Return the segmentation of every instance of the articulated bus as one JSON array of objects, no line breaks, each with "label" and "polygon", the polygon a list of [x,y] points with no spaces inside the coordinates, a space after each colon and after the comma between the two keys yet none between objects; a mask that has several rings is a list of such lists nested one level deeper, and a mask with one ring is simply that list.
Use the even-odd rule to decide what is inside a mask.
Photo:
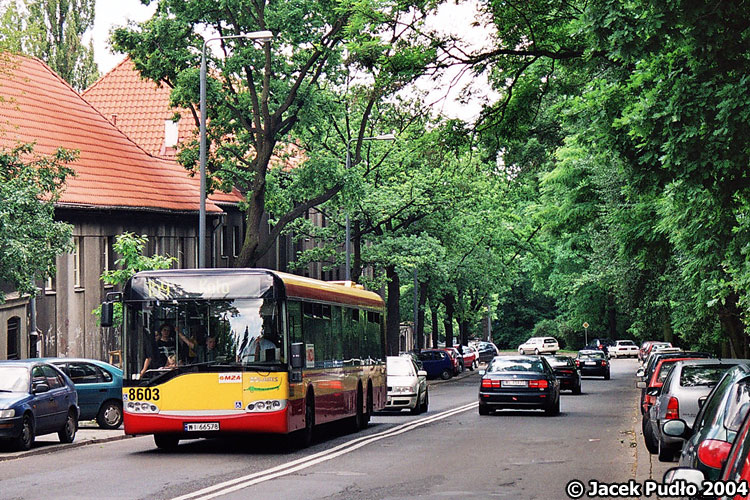
[{"label": "articulated bus", "polygon": [[196,269],[139,272],[127,282],[122,292],[110,294],[102,309],[102,326],[111,326],[115,301],[123,301],[123,402],[125,434],[133,435],[153,434],[157,448],[175,448],[180,440],[237,433],[290,434],[292,442],[304,447],[310,443],[316,425],[342,419],[355,430],[366,426],[373,412],[384,408],[386,400],[384,302],[378,295],[346,282],[328,282],[262,269]]}]

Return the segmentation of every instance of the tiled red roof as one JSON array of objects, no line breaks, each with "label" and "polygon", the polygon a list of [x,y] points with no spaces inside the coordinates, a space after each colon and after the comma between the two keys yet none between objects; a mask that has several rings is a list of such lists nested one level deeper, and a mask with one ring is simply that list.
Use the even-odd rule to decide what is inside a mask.
[{"label": "tiled red roof", "polygon": [[[157,86],[155,82],[142,78],[130,58],[126,58],[119,64],[82,93],[83,97],[150,154],[171,159],[176,158],[177,148],[165,148],[165,121],[172,119],[177,112],[181,118],[178,123],[178,143],[184,143],[198,136],[199,131],[191,111],[181,108],[170,107],[170,88],[166,86]],[[275,166],[281,163],[286,170],[298,167],[305,160],[305,156],[300,148],[293,144],[279,144],[270,164]]]},{"label": "tiled red roof", "polygon": [[83,97],[121,130],[151,155],[172,159],[176,156],[176,148],[165,148],[165,121],[173,118],[176,112],[182,117],[178,123],[178,141],[183,142],[196,136],[196,123],[190,111],[179,108],[171,108],[169,102],[171,88],[164,86],[158,86],[153,81],[142,78],[130,59],[126,58],[119,64],[82,93]]},{"label": "tiled red roof", "polygon": [[[150,156],[110,122],[39,59],[5,54],[0,55],[0,147],[11,147],[19,143],[36,142],[34,150],[37,154],[51,154],[60,147],[79,151],[78,159],[70,165],[77,175],[68,179],[59,203],[88,206],[134,208],[177,211],[197,211],[199,207],[199,178],[190,178],[184,168],[175,162]],[[209,200],[206,206],[207,212],[221,212],[219,208]]]}]

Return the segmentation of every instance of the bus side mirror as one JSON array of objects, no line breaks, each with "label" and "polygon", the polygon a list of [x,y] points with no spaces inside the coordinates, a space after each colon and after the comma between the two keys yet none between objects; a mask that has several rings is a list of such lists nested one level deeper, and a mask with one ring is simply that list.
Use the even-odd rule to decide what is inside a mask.
[{"label": "bus side mirror", "polygon": [[291,343],[291,365],[292,369],[302,369],[303,367],[305,351],[304,348],[304,344],[300,342],[301,343]]},{"label": "bus side mirror", "polygon": [[114,302],[103,302],[101,305],[101,314],[100,323],[102,327],[111,327],[113,324],[113,308]]}]

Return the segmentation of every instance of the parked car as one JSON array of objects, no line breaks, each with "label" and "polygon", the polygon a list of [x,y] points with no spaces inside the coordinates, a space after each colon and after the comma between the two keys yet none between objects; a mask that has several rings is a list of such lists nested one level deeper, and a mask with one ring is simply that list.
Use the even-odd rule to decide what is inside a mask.
[{"label": "parked car", "polygon": [[559,350],[559,345],[557,340],[551,337],[532,337],[518,347],[519,354],[533,354],[537,355],[545,353],[554,354]]},{"label": "parked car", "polygon": [[72,381],[62,372],[51,364],[36,360],[14,360],[12,361],[0,361],[0,439],[10,441],[12,447],[19,450],[29,450],[33,444],[36,436],[56,432],[62,443],[73,443],[77,431],[78,411],[78,397]]},{"label": "parked car", "polygon": [[672,346],[671,342],[655,341],[645,347],[642,358],[641,359],[642,363],[646,361],[652,352],[660,350],[670,349],[674,349],[672,352],[678,351],[679,349]]},{"label": "parked car", "polygon": [[609,351],[610,348],[615,345],[615,341],[611,339],[600,339],[596,338],[591,341],[591,343],[584,349],[589,350],[599,350],[604,352],[608,357],[610,356]]},{"label": "parked car", "polygon": [[423,368],[427,373],[428,378],[435,378],[439,377],[445,380],[449,379],[453,376],[454,370],[453,360],[447,352],[437,349],[431,349],[427,350],[422,350],[418,356],[423,365]]},{"label": "parked car", "polygon": [[671,343],[662,341],[648,340],[650,341],[644,341],[639,348],[639,352],[638,357],[640,362],[643,363],[647,357],[652,344],[661,344],[667,347],[672,347]]},{"label": "parked car", "polygon": [[560,382],[556,377],[552,368],[544,357],[532,356],[498,356],[489,363],[486,371],[480,370],[482,376],[479,389],[479,400],[478,411],[480,415],[487,415],[493,410],[505,408],[526,409],[542,409],[549,415],[557,415],[560,411]]},{"label": "parked car", "polygon": [[428,411],[429,400],[427,379],[427,372],[419,369],[412,359],[400,356],[387,356],[386,361],[387,385],[387,400],[385,410],[398,410],[409,409],[413,415]]},{"label": "parked car", "polygon": [[610,357],[618,358],[619,357],[637,357],[639,349],[637,345],[631,340],[617,340],[614,345],[609,348],[609,353]]},{"label": "parked car", "polygon": [[740,364],[729,369],[713,389],[698,413],[693,428],[689,427],[686,421],[680,418],[670,420],[663,425],[662,432],[667,436],[685,439],[679,461],[680,466],[694,468],[700,470],[707,480],[718,481],[723,464],[727,459],[734,440],[750,408],[750,365]]},{"label": "parked car", "polygon": [[462,355],[462,359],[464,367],[472,371],[473,371],[478,367],[479,363],[478,351],[474,347],[465,345],[459,347],[460,354]]},{"label": "parked car", "polygon": [[[728,453],[728,457],[722,468],[720,475],[720,480],[725,483],[733,483],[737,485],[737,495],[729,494],[720,498],[724,500],[746,500],[750,497],[747,486],[750,482],[750,412],[746,416],[736,436],[733,444]],[[679,481],[696,486],[698,491],[702,491],[706,477],[701,470],[690,467],[681,466],[670,469],[665,472],[662,483],[669,484]]]},{"label": "parked car", "polygon": [[453,376],[460,374],[464,369],[463,357],[456,347],[443,347],[438,349],[448,353],[452,361],[453,371]]},{"label": "parked car", "polygon": [[662,388],[650,410],[649,418],[653,435],[656,442],[659,461],[672,461],[677,453],[681,450],[684,440],[664,435],[661,430],[663,425],[670,419],[682,418],[690,428],[694,425],[695,418],[700,408],[701,401],[705,401],[706,397],[727,370],[740,363],[747,362],[749,360],[727,359],[718,360],[694,359],[675,362],[664,381]]},{"label": "parked car", "polygon": [[122,370],[106,362],[91,359],[73,358],[43,358],[41,359],[60,368],[73,382],[78,393],[79,415],[79,420],[96,420],[100,427],[106,429],[114,429],[119,428],[123,420],[122,397],[123,374]]},{"label": "parked car", "polygon": [[485,363],[491,360],[500,353],[495,344],[490,342],[480,341],[474,344],[478,350],[479,354],[479,361]]},{"label": "parked car", "polygon": [[546,355],[545,358],[548,361],[560,383],[561,390],[570,390],[575,394],[581,394],[581,374],[573,358],[569,356],[555,355]]},{"label": "parked car", "polygon": [[603,376],[605,380],[610,380],[610,365],[605,353],[599,350],[580,350],[575,359],[575,363],[580,371],[581,375]]}]

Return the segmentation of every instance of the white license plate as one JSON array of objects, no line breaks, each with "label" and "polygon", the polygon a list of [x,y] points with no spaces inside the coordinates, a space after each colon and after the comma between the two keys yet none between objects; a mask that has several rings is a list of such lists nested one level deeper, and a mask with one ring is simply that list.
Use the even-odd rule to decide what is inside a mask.
[{"label": "white license plate", "polygon": [[502,382],[502,386],[506,386],[523,387],[527,386],[527,381],[525,380],[503,380]]},{"label": "white license plate", "polygon": [[198,423],[184,423],[184,429],[186,432],[217,431],[219,430],[219,422],[202,422]]},{"label": "white license plate", "polygon": [[595,361],[586,361],[585,364],[587,366],[596,366],[597,364],[597,362]]}]

